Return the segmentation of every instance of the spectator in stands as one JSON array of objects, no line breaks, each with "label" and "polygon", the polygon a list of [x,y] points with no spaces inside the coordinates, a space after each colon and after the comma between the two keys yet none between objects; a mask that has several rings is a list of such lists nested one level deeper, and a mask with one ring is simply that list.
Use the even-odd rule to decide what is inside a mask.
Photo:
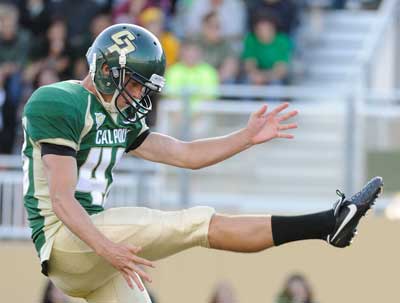
[{"label": "spectator in stands", "polygon": [[114,24],[115,23],[137,23],[138,21],[138,17],[142,11],[146,8],[148,0],[136,0],[138,1],[125,0],[115,7],[114,7],[112,15]]},{"label": "spectator in stands", "polygon": [[69,298],[61,291],[57,288],[54,285],[49,279],[48,281],[42,298],[41,303],[67,303],[71,302]]},{"label": "spectator in stands", "polygon": [[142,12],[139,17],[139,21],[140,25],[146,28],[158,37],[163,47],[166,56],[167,66],[168,67],[172,64],[176,63],[179,54],[180,44],[179,40],[170,32],[165,30],[165,15],[163,11],[159,8],[153,7],[149,7]]},{"label": "spectator in stands", "polygon": [[287,81],[288,73],[288,67],[291,59],[292,47],[289,37],[285,34],[281,33],[277,33],[277,19],[272,15],[262,14],[256,18],[253,28],[255,32],[249,32],[245,38],[244,43],[244,47],[242,55],[244,62],[244,66],[247,78],[246,81],[252,84],[258,85],[275,84],[282,84]]},{"label": "spectator in stands", "polygon": [[[138,17],[140,25],[141,25],[149,30],[158,37],[163,47],[166,56],[167,68],[173,64],[177,63],[180,47],[180,43],[178,39],[170,32],[165,30],[165,13],[160,8],[156,7],[149,7],[144,9],[142,13]],[[155,94],[152,98],[153,109],[146,118],[146,121],[149,126],[155,126],[157,118],[157,110],[161,95]]]},{"label": "spectator in stands", "polygon": [[158,7],[165,13],[169,13],[170,4],[171,0],[125,0],[120,2],[121,3],[114,7],[112,15],[114,23],[139,23],[139,16],[146,8],[153,7]]},{"label": "spectator in stands", "polygon": [[191,1],[185,1],[181,0],[178,6],[178,11],[176,16],[177,30],[181,30],[183,35],[188,38],[201,34],[202,22],[205,15],[212,11],[216,12],[220,21],[221,29],[221,33],[224,38],[236,43],[241,40],[246,29],[246,10],[242,0],[213,0]]},{"label": "spectator in stands", "polygon": [[78,39],[74,39],[71,43],[71,52],[72,50],[71,56],[73,60],[79,59],[79,58],[83,57],[87,50],[92,44],[95,38],[106,28],[112,24],[112,19],[110,14],[100,13],[93,18],[90,24],[89,30],[81,35]]},{"label": "spectator in stands", "polygon": [[94,17],[90,25],[90,31],[81,36],[81,39],[75,39],[73,45],[71,45],[71,49],[70,58],[72,62],[72,78],[79,80],[83,79],[87,73],[88,67],[84,55],[94,40],[105,28],[109,27],[112,23],[111,14],[101,13]]},{"label": "spectator in stands", "polygon": [[174,96],[181,96],[190,93],[192,96],[191,101],[191,105],[195,105],[197,102],[209,99],[214,97],[219,83],[218,78],[218,71],[210,65],[204,62],[201,49],[198,46],[193,40],[186,40],[182,43],[180,61],[169,68],[166,73],[166,83],[167,93]]},{"label": "spectator in stands", "polygon": [[248,4],[249,8],[249,12],[250,20],[254,20],[261,14],[272,14],[276,16],[278,22],[277,27],[278,32],[283,32],[289,35],[293,34],[299,22],[299,10],[298,6],[294,0],[263,0],[259,1],[252,1]]},{"label": "spectator in stands", "polygon": [[19,14],[16,6],[9,4],[0,4],[0,103],[2,103],[1,110],[1,123],[2,127],[0,130],[0,153],[11,153],[15,139],[17,123],[17,111],[20,100],[21,102],[22,70],[26,62],[29,50],[29,33],[19,28],[18,23]]},{"label": "spectator in stands", "polygon": [[99,13],[106,14],[111,12],[113,4],[114,4],[121,0],[94,0],[94,1],[99,8]]},{"label": "spectator in stands", "polygon": [[220,83],[227,84],[232,84],[236,82],[239,70],[239,61],[237,56],[230,43],[226,40],[225,40],[221,34],[221,25],[217,13],[213,11],[204,16],[202,26],[202,32],[196,40],[196,41],[202,50],[204,61],[217,69]]},{"label": "spectator in stands", "polygon": [[81,40],[83,35],[88,32],[91,22],[95,16],[99,14],[102,10],[102,5],[98,4],[95,0],[52,0],[51,3],[52,17],[58,19],[64,19],[66,22],[67,31],[68,35],[68,41],[72,44],[76,44],[75,40]]},{"label": "spectator in stands", "polygon": [[289,277],[286,282],[281,292],[278,296],[275,302],[278,303],[314,303],[313,295],[311,288],[309,284],[303,275],[299,274],[294,274]]},{"label": "spectator in stands", "polygon": [[44,36],[47,28],[49,27],[51,20],[50,8],[47,0],[21,0],[19,5],[20,13],[20,23],[25,29],[30,31],[35,37]]},{"label": "spectator in stands", "polygon": [[70,55],[71,53],[67,38],[67,29],[66,24],[63,20],[60,19],[53,21],[47,31],[44,41],[37,40],[31,55],[35,72],[31,73],[34,75],[45,66],[53,68],[56,70],[60,79],[66,79],[70,77],[72,71]]},{"label": "spectator in stands", "polygon": [[34,80],[33,85],[34,90],[42,86],[51,84],[60,81],[57,71],[55,69],[48,67],[45,66],[38,72]]},{"label": "spectator in stands", "polygon": [[90,43],[92,43],[95,38],[106,28],[112,25],[112,20],[110,14],[103,13],[98,15],[92,20],[90,27]]},{"label": "spectator in stands", "polygon": [[210,301],[210,303],[236,303],[237,301],[236,297],[235,292],[231,284],[227,282],[220,282],[215,289]]},{"label": "spectator in stands", "polygon": [[78,80],[83,80],[84,78],[87,74],[89,70],[88,67],[87,63],[86,58],[82,57],[77,59],[76,59],[73,64],[72,77],[73,79]]}]

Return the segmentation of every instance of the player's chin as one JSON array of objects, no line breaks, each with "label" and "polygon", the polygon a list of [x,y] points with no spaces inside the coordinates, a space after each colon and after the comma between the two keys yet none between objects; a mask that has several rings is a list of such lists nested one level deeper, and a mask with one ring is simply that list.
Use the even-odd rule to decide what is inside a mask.
[{"label": "player's chin", "polygon": [[117,101],[117,105],[119,108],[120,109],[125,109],[130,105],[129,101],[124,98],[119,99]]}]

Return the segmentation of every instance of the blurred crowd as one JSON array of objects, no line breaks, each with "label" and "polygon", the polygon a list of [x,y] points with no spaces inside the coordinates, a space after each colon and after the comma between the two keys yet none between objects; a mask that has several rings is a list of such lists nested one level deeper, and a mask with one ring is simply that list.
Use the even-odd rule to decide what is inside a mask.
[{"label": "blurred crowd", "polygon": [[[281,289],[272,301],[274,303],[316,303],[311,286],[305,276],[299,273],[294,273],[288,276]],[[208,303],[239,303],[234,287],[229,281],[220,281],[212,291],[208,301]],[[45,287],[42,298],[41,303],[73,303],[76,301],[71,298],[66,296],[49,281],[48,281]],[[152,303],[158,303],[159,301],[150,293]],[[268,298],[265,298],[264,302],[268,302]]]},{"label": "blurred crowd", "polygon": [[[82,79],[88,71],[85,56],[87,50],[96,36],[105,28],[112,24],[125,22],[134,23],[145,27],[154,33],[160,40],[165,50],[167,59],[167,87],[170,94],[181,92],[183,87],[195,87],[204,93],[193,98],[194,102],[212,97],[219,84],[230,84],[241,83],[259,85],[290,83],[290,64],[296,47],[296,30],[299,25],[301,8],[313,1],[277,0],[125,0],[0,0],[0,153],[11,153],[19,149],[21,139],[19,125],[21,109],[33,90],[40,86],[67,79]],[[345,8],[346,0],[332,0],[329,5],[335,8]],[[154,124],[155,118],[150,117],[149,124]]]}]

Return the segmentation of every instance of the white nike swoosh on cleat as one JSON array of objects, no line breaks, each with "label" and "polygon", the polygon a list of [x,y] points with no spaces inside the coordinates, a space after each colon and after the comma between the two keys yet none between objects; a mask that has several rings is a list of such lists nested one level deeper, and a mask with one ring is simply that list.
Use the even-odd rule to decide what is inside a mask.
[{"label": "white nike swoosh on cleat", "polygon": [[337,236],[340,232],[345,226],[354,216],[357,211],[357,209],[356,205],[352,204],[351,204],[347,206],[349,208],[349,212],[339,228],[335,234],[330,240],[331,241],[333,241]]}]

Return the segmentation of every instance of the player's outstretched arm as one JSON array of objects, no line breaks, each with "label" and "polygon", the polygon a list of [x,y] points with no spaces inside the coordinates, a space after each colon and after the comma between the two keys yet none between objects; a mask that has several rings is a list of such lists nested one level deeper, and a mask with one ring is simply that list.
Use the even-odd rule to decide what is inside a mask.
[{"label": "player's outstretched arm", "polygon": [[72,232],[89,246],[99,255],[104,258],[122,274],[130,287],[133,289],[132,278],[141,290],[144,290],[143,286],[135,274],[137,274],[147,281],[151,282],[149,275],[139,268],[138,264],[154,267],[153,263],[137,256],[142,248],[129,245],[115,243],[106,238],[95,226],[92,222],[89,216],[74,196],[77,179],[77,170],[75,157],[69,156],[63,156],[47,154],[42,157],[48,181],[53,210],[57,216]]},{"label": "player's outstretched arm", "polygon": [[151,133],[139,147],[131,152],[132,154],[151,161],[169,164],[175,166],[193,169],[201,168],[215,164],[224,160],[254,145],[260,144],[276,138],[293,139],[294,135],[284,132],[298,127],[296,123],[283,124],[284,122],[292,117],[296,116],[298,112],[295,110],[287,112],[283,112],[290,104],[284,103],[269,112],[267,105],[263,105],[259,110],[251,114],[247,126],[240,130],[225,136],[204,139],[188,142],[184,142],[163,134],[155,133]]}]

